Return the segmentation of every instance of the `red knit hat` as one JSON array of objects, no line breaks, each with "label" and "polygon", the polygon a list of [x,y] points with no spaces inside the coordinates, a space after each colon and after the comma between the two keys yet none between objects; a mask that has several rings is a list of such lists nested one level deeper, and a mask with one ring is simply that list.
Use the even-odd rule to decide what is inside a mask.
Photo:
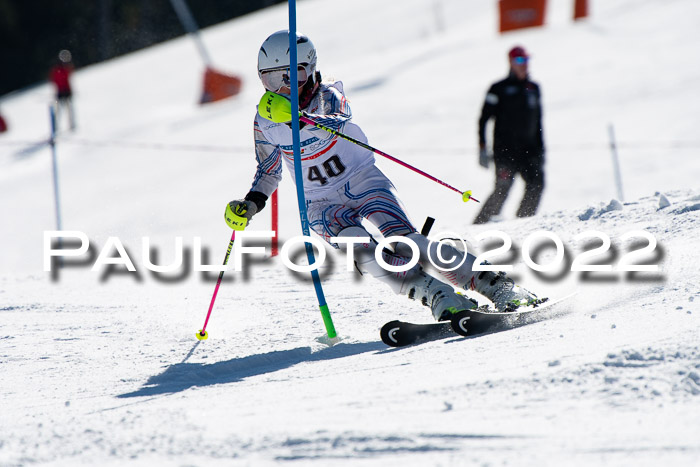
[{"label": "red knit hat", "polygon": [[509,51],[508,55],[510,59],[512,59],[518,57],[529,58],[529,56],[526,51],[522,46],[515,46]]}]

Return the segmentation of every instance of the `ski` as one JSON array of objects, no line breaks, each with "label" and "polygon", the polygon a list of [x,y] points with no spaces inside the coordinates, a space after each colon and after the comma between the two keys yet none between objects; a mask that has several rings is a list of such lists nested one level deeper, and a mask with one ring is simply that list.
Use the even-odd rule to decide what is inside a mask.
[{"label": "ski", "polygon": [[472,336],[486,333],[493,330],[509,329],[527,323],[533,313],[547,309],[575,295],[574,293],[557,300],[543,299],[534,306],[522,307],[513,311],[499,312],[486,306],[479,307],[473,310],[467,310],[457,313],[448,321],[424,324],[417,324],[396,320],[386,323],[379,332],[384,343],[393,347],[401,347],[424,341],[434,340],[451,335]]},{"label": "ski", "polygon": [[401,347],[413,344],[422,341],[432,340],[453,334],[450,321],[422,324],[411,323],[398,320],[394,320],[385,324],[381,329],[380,333],[382,341],[386,344],[392,347]]},{"label": "ski", "polygon": [[491,329],[496,327],[508,324],[515,325],[519,324],[518,320],[527,314],[543,309],[545,304],[549,304],[549,298],[544,298],[531,305],[519,308],[509,311],[500,312],[485,306],[470,310],[461,311],[453,315],[450,322],[452,330],[456,333],[463,336],[468,336],[486,333]]},{"label": "ski", "polygon": [[380,333],[383,343],[393,347],[401,347],[421,342],[434,340],[456,334],[464,336],[470,336],[484,333],[508,318],[520,313],[516,312],[499,313],[484,307],[483,309],[463,311],[454,315],[451,320],[432,323],[419,324],[396,320],[386,323],[382,328]]}]

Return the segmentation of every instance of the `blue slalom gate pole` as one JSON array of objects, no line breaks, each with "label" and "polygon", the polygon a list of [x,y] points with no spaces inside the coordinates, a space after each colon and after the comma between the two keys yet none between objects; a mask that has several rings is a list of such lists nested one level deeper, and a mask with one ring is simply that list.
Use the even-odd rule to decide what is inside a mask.
[{"label": "blue slalom gate pole", "polygon": [[[292,125],[293,147],[296,186],[301,224],[303,235],[309,237],[310,233],[304,190],[300,153],[299,99],[297,90],[298,84],[296,26],[296,0],[288,0],[289,12],[289,39],[290,61],[290,92],[292,112]],[[328,336],[331,340],[337,336],[325,298],[318,271],[316,268],[311,273],[320,309]],[[306,241],[305,246],[308,260],[310,265],[316,263],[312,244]]]}]

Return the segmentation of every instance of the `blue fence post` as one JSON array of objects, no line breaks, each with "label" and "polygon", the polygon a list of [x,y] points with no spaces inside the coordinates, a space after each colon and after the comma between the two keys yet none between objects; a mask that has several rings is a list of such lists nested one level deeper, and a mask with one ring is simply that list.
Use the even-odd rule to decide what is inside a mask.
[{"label": "blue fence post", "polygon": [[49,142],[51,148],[52,156],[53,182],[54,187],[55,209],[57,230],[62,230],[59,195],[57,162],[56,151],[56,145],[55,141],[56,137],[56,125],[57,127],[56,116],[54,106],[49,107],[50,112],[51,134]]},{"label": "blue fence post", "polygon": [[[57,164],[56,149],[56,132],[57,125],[55,108],[52,104],[49,108],[51,131],[49,142],[52,155],[52,162],[53,182],[55,206],[56,228],[59,232],[62,230],[61,214],[60,205]],[[62,240],[59,236],[57,245],[60,250],[62,247]],[[59,267],[63,261],[59,256]]]}]

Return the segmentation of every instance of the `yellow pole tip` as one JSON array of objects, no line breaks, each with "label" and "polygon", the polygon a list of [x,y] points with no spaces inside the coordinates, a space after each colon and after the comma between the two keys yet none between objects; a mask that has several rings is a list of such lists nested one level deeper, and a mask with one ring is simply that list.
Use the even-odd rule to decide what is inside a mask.
[{"label": "yellow pole tip", "polygon": [[204,340],[206,340],[208,337],[208,332],[201,330],[199,330],[196,334],[197,339],[201,341]]},{"label": "yellow pole tip", "polygon": [[464,202],[468,202],[471,198],[472,191],[471,190],[467,190],[462,194],[462,198]]}]

